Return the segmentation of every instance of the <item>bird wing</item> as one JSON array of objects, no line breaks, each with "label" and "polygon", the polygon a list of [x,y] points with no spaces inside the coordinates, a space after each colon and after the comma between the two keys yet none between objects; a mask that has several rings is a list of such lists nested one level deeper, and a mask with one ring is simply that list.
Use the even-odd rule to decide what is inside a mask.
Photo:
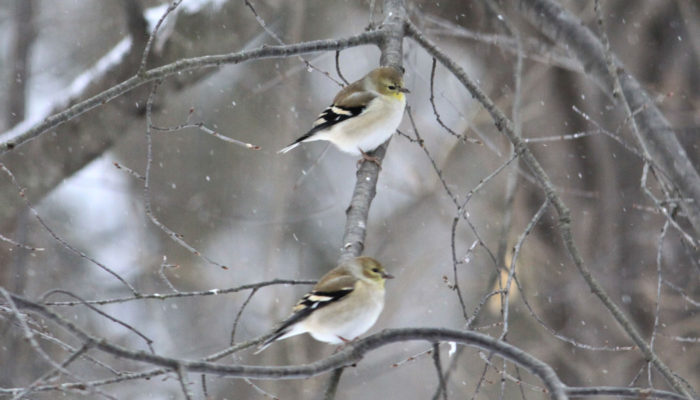
[{"label": "bird wing", "polygon": [[289,146],[302,142],[318,132],[329,128],[339,123],[362,114],[367,108],[370,102],[377,97],[377,94],[367,91],[357,92],[347,95],[341,96],[344,91],[336,97],[333,104],[323,110],[314,122],[312,128],[306,133]]},{"label": "bird wing", "polygon": [[344,270],[336,268],[328,273],[316,284],[312,290],[301,298],[293,308],[293,314],[290,318],[294,317],[298,314],[301,314],[297,321],[304,318],[313,311],[340,300],[352,292],[354,289],[357,279]]},{"label": "bird wing", "polygon": [[335,268],[328,273],[315,285],[313,289],[301,298],[293,308],[293,313],[286,320],[282,321],[273,334],[262,344],[258,350],[259,353],[271,343],[286,334],[292,329],[293,325],[305,319],[314,311],[343,299],[354,290],[357,279],[350,274],[346,270],[339,268]]}]

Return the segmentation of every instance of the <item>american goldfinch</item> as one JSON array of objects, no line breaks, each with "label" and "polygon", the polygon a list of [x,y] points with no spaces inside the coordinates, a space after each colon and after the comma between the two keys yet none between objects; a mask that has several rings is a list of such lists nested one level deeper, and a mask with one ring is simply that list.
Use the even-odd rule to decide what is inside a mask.
[{"label": "american goldfinch", "polygon": [[295,306],[291,315],[279,325],[276,329],[259,347],[256,354],[262,351],[273,342],[308,332],[316,340],[334,344],[351,341],[368,330],[376,321],[384,306],[385,280],[393,278],[379,262],[369,257],[358,257],[341,264],[324,275],[312,289],[312,290],[301,298]]},{"label": "american goldfinch", "polygon": [[322,140],[330,141],[342,151],[354,155],[366,154],[383,144],[396,130],[402,119],[406,103],[405,94],[410,91],[404,87],[402,72],[392,67],[379,67],[370,72],[361,79],[343,88],[335,97],[332,104],[320,114],[309,131],[285,148],[281,149],[278,153],[285,153],[296,147],[303,142]]}]

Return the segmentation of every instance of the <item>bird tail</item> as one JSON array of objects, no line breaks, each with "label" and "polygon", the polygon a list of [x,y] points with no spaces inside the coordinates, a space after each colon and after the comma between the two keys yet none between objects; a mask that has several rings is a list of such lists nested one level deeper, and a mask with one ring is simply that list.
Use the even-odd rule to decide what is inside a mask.
[{"label": "bird tail", "polygon": [[288,152],[298,146],[301,142],[297,141],[281,149],[276,153],[281,154],[283,154]]},{"label": "bird tail", "polygon": [[299,145],[303,142],[313,141],[316,140],[320,140],[320,137],[318,135],[314,135],[320,130],[322,130],[320,126],[318,126],[313,128],[309,131],[297,139],[289,145],[278,151],[278,153],[286,153]]},{"label": "bird tail", "polygon": [[257,349],[253,354],[258,354],[264,350],[275,341],[281,338],[288,333],[289,333],[290,329],[288,328],[286,329],[281,329],[276,331],[271,335],[267,338],[265,339],[263,343],[259,345]]}]

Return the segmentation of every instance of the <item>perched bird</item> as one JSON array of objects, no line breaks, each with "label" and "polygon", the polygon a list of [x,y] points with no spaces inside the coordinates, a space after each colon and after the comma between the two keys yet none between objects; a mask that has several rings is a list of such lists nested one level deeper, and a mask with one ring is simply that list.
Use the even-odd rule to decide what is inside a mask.
[{"label": "perched bird", "polygon": [[343,88],[335,97],[332,104],[320,114],[309,131],[285,148],[281,149],[278,153],[285,153],[296,147],[303,142],[322,140],[330,141],[341,150],[352,155],[362,155],[367,158],[366,153],[375,149],[387,140],[396,130],[402,119],[406,102],[404,94],[410,91],[404,87],[402,72],[392,67],[379,67],[370,72],[361,79]]},{"label": "perched bird", "polygon": [[324,275],[312,289],[312,290],[301,298],[288,318],[279,324],[275,330],[259,347],[256,354],[262,351],[273,342],[308,332],[316,340],[334,344],[349,342],[365,332],[375,323],[384,306],[385,280],[393,278],[379,262],[369,257],[358,257],[341,264]]}]

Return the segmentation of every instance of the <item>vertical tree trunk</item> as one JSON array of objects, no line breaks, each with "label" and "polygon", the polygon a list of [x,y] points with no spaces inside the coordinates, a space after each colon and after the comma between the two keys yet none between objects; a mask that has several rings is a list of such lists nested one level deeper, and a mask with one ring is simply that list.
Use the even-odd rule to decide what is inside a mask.
[{"label": "vertical tree trunk", "polygon": [[30,65],[29,53],[33,42],[36,36],[36,30],[33,18],[34,0],[14,0],[14,17],[12,54],[10,59],[13,63],[9,80],[9,92],[6,119],[8,126],[13,126],[25,118],[26,108],[26,83],[29,75]]}]

